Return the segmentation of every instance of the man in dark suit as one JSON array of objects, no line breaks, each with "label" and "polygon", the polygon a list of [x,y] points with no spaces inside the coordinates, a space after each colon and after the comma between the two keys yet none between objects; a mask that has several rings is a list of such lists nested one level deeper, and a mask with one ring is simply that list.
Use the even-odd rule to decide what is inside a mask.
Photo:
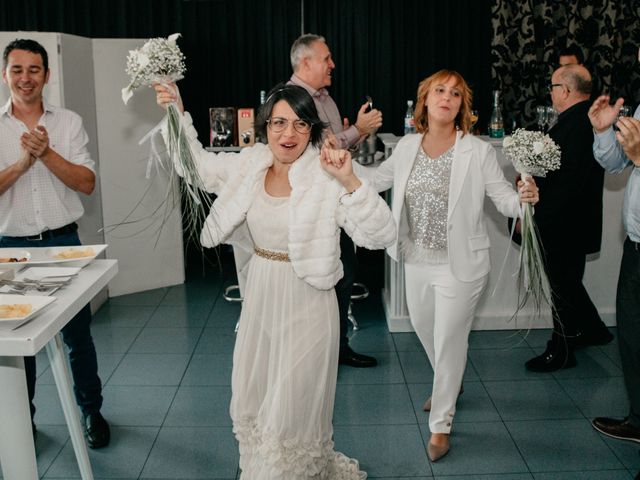
[{"label": "man in dark suit", "polygon": [[549,372],[577,365],[573,350],[577,347],[610,343],[613,338],[601,319],[582,282],[587,254],[596,253],[600,250],[602,227],[602,197],[604,170],[593,158],[593,132],[588,116],[592,83],[588,70],[583,65],[569,65],[558,68],[553,74],[549,88],[553,105],[559,114],[557,122],[548,133],[561,149],[561,167],[544,178],[535,177],[540,193],[540,200],[535,209],[535,216],[544,250],[547,270],[553,294],[554,307],[552,336],[544,353],[526,362],[527,370],[538,372]]}]

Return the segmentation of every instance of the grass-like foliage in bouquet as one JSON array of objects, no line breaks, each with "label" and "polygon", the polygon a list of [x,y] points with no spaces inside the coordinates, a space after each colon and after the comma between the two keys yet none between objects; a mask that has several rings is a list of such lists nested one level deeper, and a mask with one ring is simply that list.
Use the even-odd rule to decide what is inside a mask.
[{"label": "grass-like foliage in bouquet", "polygon": [[[545,269],[543,253],[543,247],[540,242],[534,216],[533,206],[525,202],[521,222],[521,245],[519,263],[519,296],[516,314],[531,300],[534,310],[534,316],[539,316],[545,304],[552,308],[553,304],[551,289]],[[532,176],[545,177],[548,172],[559,169],[561,154],[559,146],[547,135],[542,132],[523,129],[518,129],[510,136],[504,138],[503,145],[503,150],[506,156],[512,163],[524,182]]]},{"label": "grass-like foliage in bouquet", "polygon": [[[129,51],[127,59],[126,72],[130,77],[130,83],[122,91],[122,101],[126,104],[133,94],[133,91],[143,86],[151,86],[155,83],[168,84],[182,79],[186,70],[185,59],[176,42],[181,34],[177,33],[165,38],[153,38],[147,41],[141,48]],[[211,205],[211,201],[207,195],[200,194],[199,189],[203,189],[203,183],[197,171],[193,154],[183,128],[182,117],[175,103],[167,107],[168,155],[172,161],[168,167],[174,175],[174,162],[184,173],[184,181],[180,182],[184,205],[183,215],[186,225],[186,229],[190,236],[197,237],[199,229]],[[164,168],[162,160],[153,148],[152,138],[152,153],[160,166]],[[151,131],[143,140],[151,137],[160,131],[159,125]]]}]

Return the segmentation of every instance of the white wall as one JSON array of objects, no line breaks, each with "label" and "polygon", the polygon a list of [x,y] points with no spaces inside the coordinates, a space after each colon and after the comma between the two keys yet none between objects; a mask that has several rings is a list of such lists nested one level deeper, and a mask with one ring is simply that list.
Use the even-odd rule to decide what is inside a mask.
[{"label": "white wall", "polygon": [[[109,257],[119,259],[119,274],[110,285],[110,295],[114,296],[184,282],[184,269],[180,201],[177,195],[177,178],[170,179],[165,171],[152,169],[152,179],[146,179],[149,144],[138,145],[138,141],[163,118],[164,112],[156,105],[154,91],[143,86],[124,106],[120,90],[130,82],[125,72],[126,58],[129,50],[140,47],[145,40],[127,39],[93,39],[98,139],[101,162],[101,182],[106,243],[110,244]],[[129,220],[140,220],[130,224],[122,224]]]},{"label": "white wall", "polygon": [[[98,152],[98,133],[96,120],[95,90],[92,45],[90,39],[66,34],[54,34],[58,36],[61,54],[58,58],[60,65],[60,76],[62,99],[62,106],[78,113],[83,119],[83,124],[90,140],[88,147],[92,157],[95,161],[99,180],[100,172],[100,158]],[[84,216],[78,221],[80,238],[84,244],[104,244],[105,240],[102,231],[103,223],[102,200],[100,182],[97,180],[94,192],[89,196],[80,194],[85,211]]]}]

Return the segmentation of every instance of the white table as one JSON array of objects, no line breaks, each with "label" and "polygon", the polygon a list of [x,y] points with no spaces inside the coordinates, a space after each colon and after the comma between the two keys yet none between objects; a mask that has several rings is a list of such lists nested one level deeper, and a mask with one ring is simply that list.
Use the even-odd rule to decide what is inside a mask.
[{"label": "white table", "polygon": [[4,480],[38,480],[38,475],[25,374],[23,357],[36,355],[42,348],[46,349],[82,478],[86,480],[92,480],[93,476],[78,411],[72,391],[69,372],[60,334],[61,329],[117,274],[117,260],[95,260],[80,271],[79,275],[66,287],[55,294],[57,299],[32,320],[13,331],[0,331],[0,460]]}]

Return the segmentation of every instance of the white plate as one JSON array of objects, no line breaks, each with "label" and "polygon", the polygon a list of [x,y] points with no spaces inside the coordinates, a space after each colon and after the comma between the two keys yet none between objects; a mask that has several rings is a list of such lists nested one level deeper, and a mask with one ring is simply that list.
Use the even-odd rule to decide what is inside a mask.
[{"label": "white plate", "polygon": [[0,318],[0,330],[8,330],[16,328],[28,321],[50,303],[56,300],[56,297],[46,296],[12,295],[11,294],[0,294],[0,305],[13,304],[31,304],[33,308],[29,314],[23,317],[4,318]]},{"label": "white plate", "polygon": [[76,275],[81,269],[80,267],[31,267],[26,269],[19,273],[18,278],[23,279],[27,278],[34,280],[50,279],[53,280],[63,280],[66,278]]},{"label": "white plate", "polygon": [[18,258],[16,259],[26,258],[27,260],[23,262],[12,262],[0,261],[0,268],[5,269],[19,270],[20,269],[28,264],[31,257],[31,253],[27,250],[19,248],[0,248],[0,259]]},{"label": "white plate", "polygon": [[[30,266],[33,265],[50,265],[63,264],[70,267],[83,267],[88,264],[108,246],[105,243],[100,245],[63,246],[59,247],[45,247],[28,249],[32,256],[26,264]],[[61,252],[78,251],[83,251],[88,249],[92,249],[92,255],[78,258],[56,258]]]}]

